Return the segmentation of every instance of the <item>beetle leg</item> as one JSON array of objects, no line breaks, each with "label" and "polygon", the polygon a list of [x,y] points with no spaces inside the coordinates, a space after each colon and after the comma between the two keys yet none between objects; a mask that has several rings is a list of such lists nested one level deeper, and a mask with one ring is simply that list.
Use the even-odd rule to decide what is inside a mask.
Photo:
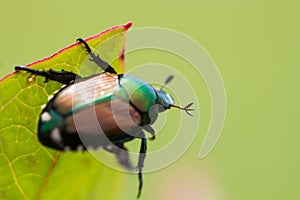
[{"label": "beetle leg", "polygon": [[147,146],[147,140],[144,136],[144,138],[141,138],[141,143],[140,152],[139,156],[138,163],[137,167],[139,171],[138,175],[139,181],[139,188],[137,198],[139,198],[140,197],[143,184],[142,169],[144,165],[144,161],[146,156]]},{"label": "beetle leg", "polygon": [[125,146],[124,148],[124,143],[120,143],[122,144],[114,145],[115,144],[107,145],[104,149],[110,152],[115,154],[119,163],[124,167],[130,170],[133,168],[131,164],[129,159],[129,155],[127,150]]},{"label": "beetle leg", "polygon": [[36,69],[29,68],[22,66],[16,66],[15,69],[17,72],[20,71],[25,71],[30,73],[34,75],[41,76],[45,78],[45,82],[51,81],[55,81],[60,83],[68,85],[73,83],[76,79],[77,78],[82,78],[74,73],[65,71],[64,70],[60,71],[56,71],[49,69],[51,70],[46,71],[34,70]]},{"label": "beetle leg", "polygon": [[126,147],[125,148],[123,143],[122,146],[118,146],[121,148],[119,149],[118,150],[118,151],[116,155],[118,160],[120,164],[130,170],[132,170],[133,167],[132,166],[129,159],[129,154]]},{"label": "beetle leg", "polygon": [[77,41],[84,45],[84,46],[86,50],[89,54],[91,58],[91,60],[95,62],[98,66],[106,72],[114,73],[117,74],[113,67],[99,57],[98,55],[94,54],[89,46],[82,38],[78,38]]},{"label": "beetle leg", "polygon": [[143,127],[144,130],[148,132],[153,136],[148,139],[153,140],[155,139],[155,131],[150,125],[146,125],[148,126]]}]

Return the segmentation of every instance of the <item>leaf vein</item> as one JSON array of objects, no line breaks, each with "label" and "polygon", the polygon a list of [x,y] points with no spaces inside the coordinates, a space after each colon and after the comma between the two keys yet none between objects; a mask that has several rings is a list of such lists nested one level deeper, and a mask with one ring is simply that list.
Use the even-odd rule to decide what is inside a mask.
[{"label": "leaf vein", "polygon": [[4,152],[4,147],[3,149],[2,141],[0,141],[0,144],[2,151],[3,156],[7,162],[9,167],[14,180],[15,184],[23,197],[25,198],[23,199],[27,199],[29,200],[29,198],[25,193],[23,189],[19,183],[13,168],[12,165],[12,164],[7,156]]},{"label": "leaf vein", "polygon": [[59,158],[61,153],[59,152],[58,151],[55,155],[54,159],[53,159],[49,169],[46,176],[36,197],[36,200],[39,200],[40,199],[43,192],[46,187],[46,186],[48,182],[49,178],[51,175],[54,169]]}]

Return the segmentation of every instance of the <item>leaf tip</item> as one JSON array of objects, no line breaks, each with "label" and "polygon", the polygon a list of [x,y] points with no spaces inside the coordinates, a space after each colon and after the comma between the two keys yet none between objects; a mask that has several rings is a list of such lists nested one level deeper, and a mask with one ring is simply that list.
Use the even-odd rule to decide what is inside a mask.
[{"label": "leaf tip", "polygon": [[127,30],[131,27],[133,23],[132,22],[128,22],[128,23],[124,25],[124,29]]}]

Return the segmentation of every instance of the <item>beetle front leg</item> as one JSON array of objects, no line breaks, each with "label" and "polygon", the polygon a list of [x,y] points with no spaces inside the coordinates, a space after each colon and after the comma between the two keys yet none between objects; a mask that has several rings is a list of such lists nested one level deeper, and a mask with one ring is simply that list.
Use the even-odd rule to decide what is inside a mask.
[{"label": "beetle front leg", "polygon": [[51,81],[55,81],[60,83],[68,85],[74,83],[77,77],[78,78],[82,78],[76,74],[72,72],[68,72],[63,70],[61,71],[56,71],[49,69],[51,70],[46,71],[34,70],[36,69],[29,68],[22,66],[16,66],[15,68],[16,72],[21,71],[25,71],[30,73],[34,75],[41,76],[45,78],[45,82]]},{"label": "beetle front leg", "polygon": [[139,181],[139,188],[137,198],[139,198],[140,197],[143,184],[142,169],[144,165],[144,161],[146,156],[147,146],[147,139],[145,138],[141,138],[141,144],[139,157],[138,162],[137,168],[139,171],[138,175]]},{"label": "beetle front leg", "polygon": [[89,46],[82,38],[78,38],[77,41],[83,44],[86,50],[89,54],[91,58],[91,60],[95,62],[100,68],[106,72],[114,73],[117,74],[113,67],[99,57],[98,55],[94,54]]}]

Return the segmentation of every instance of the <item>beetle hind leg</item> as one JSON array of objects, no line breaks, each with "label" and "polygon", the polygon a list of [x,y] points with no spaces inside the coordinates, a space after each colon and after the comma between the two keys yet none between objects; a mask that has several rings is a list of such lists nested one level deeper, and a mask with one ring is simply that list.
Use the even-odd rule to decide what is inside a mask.
[{"label": "beetle hind leg", "polygon": [[93,53],[91,49],[84,39],[80,38],[78,38],[77,41],[84,45],[84,46],[86,50],[89,54],[91,58],[91,60],[95,62],[98,66],[106,72],[108,72],[117,74],[113,67],[103,60],[97,55]]},{"label": "beetle hind leg", "polygon": [[129,170],[132,170],[133,168],[131,162],[130,164],[129,154],[125,146],[124,147],[124,143],[120,143],[122,144],[114,145],[115,144],[107,145],[104,149],[110,152],[115,154],[119,163],[124,167]]}]

